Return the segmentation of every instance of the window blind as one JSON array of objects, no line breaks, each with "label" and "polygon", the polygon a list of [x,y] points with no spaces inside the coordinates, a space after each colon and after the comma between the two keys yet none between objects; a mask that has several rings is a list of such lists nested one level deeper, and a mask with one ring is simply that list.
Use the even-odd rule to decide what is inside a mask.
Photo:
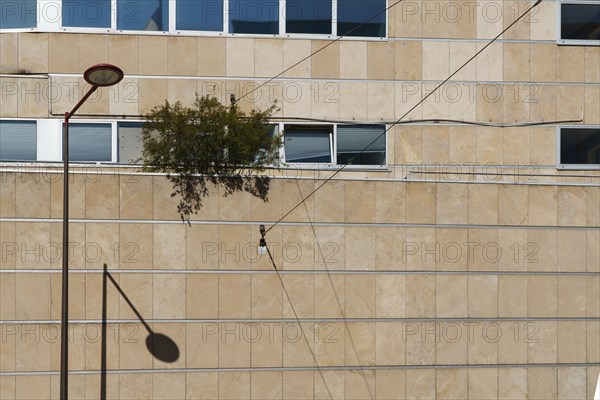
[{"label": "window blind", "polygon": [[37,159],[37,125],[35,121],[0,121],[0,160],[9,161],[28,161]]}]

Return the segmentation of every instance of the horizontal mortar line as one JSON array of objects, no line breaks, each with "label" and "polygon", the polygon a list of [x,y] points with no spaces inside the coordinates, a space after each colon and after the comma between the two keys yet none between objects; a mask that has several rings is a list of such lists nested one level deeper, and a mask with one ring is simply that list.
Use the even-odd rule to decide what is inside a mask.
[{"label": "horizontal mortar line", "polygon": [[[408,41],[441,42],[467,42],[488,43],[492,38],[460,38],[438,37],[408,37],[394,36],[392,37],[388,37],[388,41]],[[543,39],[498,39],[494,42],[499,43],[525,43],[548,44],[557,44],[557,40]]]},{"label": "horizontal mortar line", "polygon": [[[592,180],[600,179],[600,175],[596,173],[595,175],[585,174],[572,174],[568,173],[564,174],[550,174],[527,172],[527,168],[524,166],[520,168],[523,172],[521,173],[515,172],[500,171],[501,167],[493,167],[497,172],[491,172],[484,170],[478,171],[473,168],[469,171],[464,171],[460,170],[460,167],[452,167],[456,171],[450,170],[450,167],[444,170],[436,169],[434,168],[445,168],[442,166],[434,166],[433,169],[415,169],[405,171],[409,174],[438,175],[446,176],[450,178],[454,176],[467,175],[467,176],[476,175],[497,177],[502,176],[522,177],[530,179],[535,179],[540,177],[563,178],[586,178]],[[595,170],[600,172],[600,166]],[[520,180],[513,180],[516,182],[520,182]],[[428,168],[424,164],[423,168]],[[539,183],[539,181],[529,183]]]},{"label": "horizontal mortar line", "polygon": [[[237,82],[241,81],[256,82],[260,83],[261,81],[278,82],[300,81],[307,82],[336,83],[395,83],[428,84],[426,83],[437,84],[445,81],[442,79],[403,80],[399,79],[377,79],[325,78],[299,77],[279,77],[275,78],[267,77],[250,77],[230,76],[226,77],[216,76],[174,75],[144,75],[126,74],[125,79],[149,79],[172,80],[186,80],[209,81],[233,81]],[[459,80],[451,80],[444,85],[448,86],[450,84],[475,85],[522,85],[533,86],[537,85],[544,86],[586,86],[591,87],[600,86],[600,82],[546,82],[524,81],[503,81],[483,80],[479,81]],[[63,73],[50,73],[49,77],[81,78],[81,74]]]},{"label": "horizontal mortar line", "polygon": [[[519,276],[587,276],[600,277],[600,272],[586,271],[492,271],[474,270],[470,271],[418,270],[329,270],[322,269],[318,270],[280,270],[276,271],[271,269],[257,270],[225,269],[110,269],[107,271],[114,275],[123,274],[163,274],[167,275],[172,274],[193,274],[228,275],[242,275],[246,274],[253,275],[273,275],[277,274],[286,275],[485,275],[494,276],[498,275]],[[0,269],[0,274],[62,274],[62,269],[55,268],[53,269]],[[69,271],[70,274],[103,274],[103,269],[74,269],[72,266]]]},{"label": "horizontal mortar line", "polygon": [[[574,187],[599,187],[600,183],[576,182],[521,182],[512,180],[502,181],[479,180],[481,181],[468,180],[436,179],[404,178],[403,181],[413,183],[432,183],[455,184],[486,184],[507,185],[530,186],[551,186]],[[595,180],[598,176],[589,176]]]},{"label": "horizontal mortar line", "polygon": [[[581,367],[588,368],[600,366],[600,363],[525,363],[521,364],[441,364],[419,365],[383,365],[331,366],[281,367],[248,367],[194,368],[149,369],[116,369],[103,371],[108,374],[180,373],[207,372],[266,372],[289,371],[354,371],[387,370],[428,369],[454,369],[525,368],[574,368]],[[19,372],[0,372],[0,376],[25,376],[48,375],[59,375],[60,371],[21,371]],[[68,375],[98,375],[104,372],[99,370],[70,370]]]},{"label": "horizontal mortar line", "polygon": [[[301,323],[387,323],[400,322],[405,323],[428,322],[463,322],[467,323],[484,322],[570,322],[572,321],[577,322],[600,322],[600,316],[596,317],[460,317],[386,318],[299,318]],[[232,319],[145,319],[145,323],[172,324],[176,323],[183,324],[209,323],[213,324],[224,323],[240,323],[251,324],[262,323],[267,324],[276,323],[297,324],[296,318],[263,318],[249,319],[237,318]],[[57,325],[62,322],[59,320],[0,320],[0,325]],[[70,319],[68,323],[80,325],[103,324],[103,320],[95,319],[84,320],[74,319]],[[107,319],[106,324],[141,324],[140,320],[136,319]]]},{"label": "horizontal mortar line", "polygon": [[[489,225],[467,224],[442,224],[420,223],[390,223],[382,222],[362,223],[340,222],[292,222],[280,221],[277,225],[286,226],[344,227],[396,227],[419,228],[452,228],[463,229],[467,228],[480,229],[527,229],[560,230],[572,230],[597,231],[599,226],[580,226],[522,225]],[[71,218],[68,223],[94,223],[141,224],[153,224],[160,225],[171,224],[187,225],[187,221],[175,220],[121,219],[97,219]],[[188,222],[192,225],[264,225],[268,226],[275,223],[275,221],[259,221],[207,220],[192,220]],[[1,217],[0,222],[41,223],[58,223],[62,224],[62,218],[33,218]],[[269,238],[267,235],[267,240],[269,243]]]},{"label": "horizontal mortar line", "polygon": [[[417,168],[464,168],[470,171],[480,171],[484,172],[491,168],[498,170],[497,175],[501,176],[503,170],[526,170],[528,165],[544,169],[550,169],[556,171],[556,164],[550,165],[527,164],[517,165],[481,164],[461,164],[393,163],[387,167],[412,169]],[[112,176],[142,177],[167,176],[167,173],[153,173],[139,171],[134,167],[128,165],[108,164],[102,164],[107,170],[87,170],[82,167],[71,165],[69,175],[78,175],[95,176],[99,175]],[[0,162],[0,175],[5,174],[38,174],[43,176],[50,175],[64,175],[61,162],[38,163],[19,165],[8,164]],[[341,169],[341,166],[333,168],[290,168],[284,167],[280,169],[272,168],[272,170],[282,171],[282,175],[262,175],[274,180],[308,180],[321,181],[328,178],[324,176],[316,176],[319,174],[335,172]],[[376,178],[354,177],[336,177],[335,181],[362,181],[385,182],[405,182],[405,178]],[[394,172],[388,168],[380,169],[346,168],[343,172],[350,173],[376,172],[387,173]],[[589,169],[590,173],[581,177],[593,179],[600,179],[600,169]],[[301,171],[314,174],[312,176],[285,176],[291,171]],[[452,176],[462,174],[453,170],[444,171],[438,173]],[[530,173],[521,175],[533,178],[540,175]],[[442,126],[439,124],[433,123],[426,126]],[[557,175],[556,177],[569,177],[569,175]],[[466,125],[457,123],[456,127]],[[52,181],[45,176],[44,180]],[[39,169],[42,167],[53,169]],[[554,185],[550,181],[547,185]],[[424,123],[417,123],[413,125],[419,125]],[[563,170],[567,171],[578,171],[576,170]],[[531,184],[540,182],[528,182]],[[139,182],[129,182],[134,184]],[[452,124],[444,124],[449,126]]]}]

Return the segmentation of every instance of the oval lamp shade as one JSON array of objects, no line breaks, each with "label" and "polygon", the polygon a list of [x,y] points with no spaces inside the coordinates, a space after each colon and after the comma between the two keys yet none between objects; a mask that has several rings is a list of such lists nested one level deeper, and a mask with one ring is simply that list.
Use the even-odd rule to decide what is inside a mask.
[{"label": "oval lamp shade", "polygon": [[84,79],[90,84],[94,86],[101,87],[113,86],[118,83],[123,79],[124,75],[123,71],[119,67],[109,64],[97,64],[87,69],[84,73]]}]

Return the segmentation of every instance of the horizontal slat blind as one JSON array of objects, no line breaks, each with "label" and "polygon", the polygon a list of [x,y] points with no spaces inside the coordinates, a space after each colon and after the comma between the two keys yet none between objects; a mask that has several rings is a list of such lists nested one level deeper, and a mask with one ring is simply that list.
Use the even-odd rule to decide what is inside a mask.
[{"label": "horizontal slat blind", "polygon": [[112,161],[112,133],[111,124],[98,124],[76,123],[71,123],[69,126],[69,161],[104,161],[108,162]]},{"label": "horizontal slat blind", "polygon": [[37,159],[37,125],[35,121],[0,121],[0,160],[9,161],[28,161]]}]

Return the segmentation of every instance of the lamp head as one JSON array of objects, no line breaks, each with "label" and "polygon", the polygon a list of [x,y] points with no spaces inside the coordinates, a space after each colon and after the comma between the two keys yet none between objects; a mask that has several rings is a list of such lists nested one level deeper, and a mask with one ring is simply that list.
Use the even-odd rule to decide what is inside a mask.
[{"label": "lamp head", "polygon": [[259,242],[258,253],[259,255],[263,255],[267,254],[267,247],[266,240],[263,238],[261,238]]},{"label": "lamp head", "polygon": [[124,75],[123,71],[119,67],[109,64],[97,64],[87,69],[84,73],[84,80],[93,86],[100,87],[105,87],[112,86],[118,83],[123,79]]}]

